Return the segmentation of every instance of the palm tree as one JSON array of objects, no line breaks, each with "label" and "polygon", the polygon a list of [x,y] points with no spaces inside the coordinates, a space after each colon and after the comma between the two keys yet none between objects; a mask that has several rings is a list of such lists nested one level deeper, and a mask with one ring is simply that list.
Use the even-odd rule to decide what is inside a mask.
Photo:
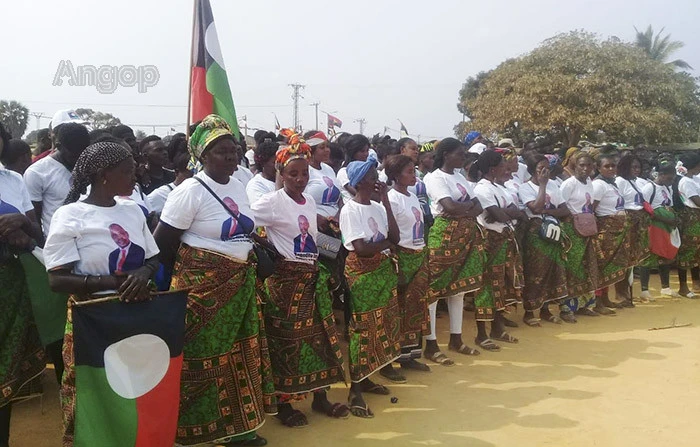
[{"label": "palm tree", "polygon": [[686,61],[679,59],[667,62],[671,55],[684,46],[684,43],[680,41],[671,41],[671,35],[662,36],[664,28],[655,36],[651,24],[645,31],[641,33],[635,26],[636,36],[636,46],[641,48],[654,60],[672,65],[677,68],[684,69],[693,69]]}]

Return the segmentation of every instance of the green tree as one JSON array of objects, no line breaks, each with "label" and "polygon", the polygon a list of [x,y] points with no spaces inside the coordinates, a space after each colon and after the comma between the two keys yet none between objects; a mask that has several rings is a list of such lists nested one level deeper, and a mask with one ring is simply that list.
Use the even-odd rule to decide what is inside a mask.
[{"label": "green tree", "polygon": [[0,100],[0,121],[13,138],[21,138],[25,131],[26,131],[29,117],[29,109],[17,101],[12,100],[8,101],[4,100]]},{"label": "green tree", "polygon": [[614,39],[602,40],[595,35],[580,31],[575,31],[548,39],[529,54],[504,62],[491,72],[479,88],[477,96],[471,99],[460,98],[460,102],[473,113],[471,127],[484,132],[494,132],[505,135],[515,129],[523,135],[541,135],[568,145],[575,145],[583,137],[594,138],[602,130],[609,139],[631,144],[644,143],[682,142],[695,139],[700,121],[700,99],[697,80],[686,73],[676,73],[668,66],[652,59],[634,45]]},{"label": "green tree", "polygon": [[642,49],[650,57],[656,61],[669,64],[675,67],[686,70],[692,68],[686,61],[679,59],[667,62],[675,52],[684,47],[684,43],[680,41],[671,41],[670,33],[662,37],[663,27],[656,36],[650,24],[645,31],[639,31],[635,26],[636,38],[636,46]]},{"label": "green tree", "polygon": [[93,129],[100,129],[115,126],[121,124],[121,120],[110,113],[105,113],[87,108],[79,108],[74,111],[82,118],[89,123],[88,124]]},{"label": "green tree", "polygon": [[136,130],[135,135],[136,139],[140,141],[140,140],[144,139],[147,135],[145,131],[138,129],[140,130]]}]

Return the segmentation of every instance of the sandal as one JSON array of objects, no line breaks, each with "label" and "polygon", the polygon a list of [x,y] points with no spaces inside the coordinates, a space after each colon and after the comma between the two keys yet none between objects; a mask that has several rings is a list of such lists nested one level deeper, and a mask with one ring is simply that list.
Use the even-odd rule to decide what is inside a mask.
[{"label": "sandal", "polygon": [[339,403],[333,403],[330,408],[326,410],[315,402],[313,402],[311,407],[313,411],[325,414],[329,417],[339,419],[348,419],[351,413],[350,409],[347,405]]},{"label": "sandal", "polygon": [[505,331],[503,331],[500,335],[496,336],[491,335],[491,338],[496,340],[514,344],[516,344],[520,341],[518,339],[512,336]]},{"label": "sandal", "polygon": [[407,361],[403,361],[399,362],[402,369],[407,369],[425,372],[430,372],[431,370],[429,366],[425,364],[419,362],[414,359],[411,359]]},{"label": "sandal", "polygon": [[561,312],[560,315],[561,320],[567,323],[573,324],[577,323],[577,320],[573,312]]},{"label": "sandal", "polygon": [[455,352],[466,355],[475,356],[477,356],[481,354],[478,350],[471,348],[464,344],[463,344],[458,348],[456,348],[450,345],[448,345],[448,349]]},{"label": "sandal", "polygon": [[478,339],[475,339],[475,343],[477,343],[479,347],[480,347],[485,350],[489,351],[496,352],[500,351],[501,349],[499,345],[495,344],[493,340],[489,338],[488,338],[480,342]]},{"label": "sandal", "polygon": [[562,324],[563,322],[562,318],[552,314],[547,315],[549,316],[543,317],[541,318],[545,319],[543,320],[554,324]]},{"label": "sandal", "polygon": [[348,406],[349,410],[353,416],[364,418],[375,418],[373,413],[365,402],[363,401],[361,397],[353,394],[351,394],[352,398],[349,399]]},{"label": "sandal", "polygon": [[228,447],[232,446],[261,447],[267,445],[267,440],[257,434],[254,438],[245,440],[235,441],[230,441],[222,443],[217,444]]},{"label": "sandal", "polygon": [[429,355],[426,351],[424,354],[424,357],[429,360],[439,364],[443,366],[454,366],[455,362],[440,351],[437,351]]},{"label": "sandal", "polygon": [[523,321],[527,326],[534,327],[541,327],[540,321],[542,321],[538,318],[534,317],[529,317],[531,318],[524,318]]},{"label": "sandal", "polygon": [[390,395],[390,390],[386,387],[380,384],[375,383],[368,379],[362,380],[362,392],[367,393],[381,395]]},{"label": "sandal", "polygon": [[407,381],[406,377],[401,374],[393,368],[384,368],[380,369],[379,374],[389,380],[395,383],[406,383]]},{"label": "sandal", "polygon": [[302,428],[308,426],[308,420],[305,415],[301,411],[297,410],[293,410],[288,413],[285,418],[282,414],[275,415],[282,423],[284,425],[291,428]]}]

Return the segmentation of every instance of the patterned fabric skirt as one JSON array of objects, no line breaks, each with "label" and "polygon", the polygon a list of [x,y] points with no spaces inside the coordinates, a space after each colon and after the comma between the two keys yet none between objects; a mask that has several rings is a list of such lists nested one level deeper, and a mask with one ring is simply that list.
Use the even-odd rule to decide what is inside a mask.
[{"label": "patterned fabric skirt", "polygon": [[485,259],[483,252],[483,237],[480,229],[474,218],[449,219],[444,217],[437,216],[430,230],[428,242],[428,262],[430,279],[429,304],[439,298],[479,290],[483,284],[483,271]]},{"label": "patterned fabric skirt", "polygon": [[344,380],[341,350],[332,309],[332,303],[329,288],[329,272],[324,266],[290,261],[279,261],[275,267],[275,273],[266,280],[265,286],[267,297],[264,307],[265,323],[275,387],[277,393],[292,394],[300,394],[320,389]]},{"label": "patterned fabric skirt", "polygon": [[381,254],[377,254],[370,258],[356,256],[356,252],[350,252],[346,260],[345,272],[350,290],[350,309],[352,318],[349,325],[350,342],[349,347],[350,356],[349,360],[351,381],[357,383],[368,377],[382,367],[396,360],[400,355],[402,335],[401,326],[401,317],[397,296],[397,275],[393,259]]},{"label": "patterned fabric skirt", "polygon": [[263,424],[266,414],[276,413],[274,386],[261,305],[256,296],[256,264],[253,257],[244,263],[216,253],[191,247],[182,244],[173,273],[172,289],[191,289],[188,299],[181,385],[180,412],[178,425],[177,444],[191,445],[222,440],[256,430]]},{"label": "patterned fabric skirt", "polygon": [[524,283],[523,294],[523,306],[526,311],[533,311],[538,310],[546,303],[556,301],[567,296],[566,271],[564,257],[564,246],[565,242],[563,238],[558,242],[551,241],[543,239],[539,234],[543,219],[537,218],[531,218],[524,237],[523,256]]},{"label": "patterned fabric skirt", "polygon": [[568,295],[573,298],[583,294],[594,292],[598,285],[598,267],[596,255],[594,236],[590,237],[582,237],[575,230],[571,221],[566,221],[561,223],[562,232],[565,237],[565,244],[570,244],[565,251],[565,261],[567,288]]},{"label": "patterned fabric skirt", "polygon": [[33,318],[24,272],[18,259],[12,258],[0,264],[0,303],[2,311],[0,313],[0,334],[2,342],[0,344],[0,408],[18,398],[22,398],[24,392],[30,382],[44,371],[46,364],[46,359]]},{"label": "patterned fabric skirt", "polygon": [[645,210],[628,210],[627,213],[630,224],[630,229],[628,234],[630,243],[631,252],[630,259],[633,266],[639,265],[650,255],[649,236],[648,228],[650,221],[650,216]]},{"label": "patterned fabric skirt", "polygon": [[421,353],[420,348],[423,334],[428,334],[428,325],[429,317],[427,305],[427,295],[429,284],[429,279],[427,263],[427,250],[414,250],[398,247],[396,251],[398,260],[398,298],[401,315],[401,329],[403,336],[401,341],[402,353],[402,359],[419,358]]},{"label": "patterned fabric skirt", "polygon": [[630,233],[630,222],[625,214],[598,217],[598,232],[595,246],[597,255],[599,271],[599,280],[597,288],[600,289],[613,285],[627,277],[628,273],[627,269],[633,266],[635,261],[630,244],[629,231]]},{"label": "patterned fabric skirt", "polygon": [[503,310],[508,306],[522,301],[522,288],[524,284],[522,259],[514,232],[507,228],[501,233],[494,231],[486,231],[484,249],[487,258],[484,267],[484,286],[476,295],[474,301],[477,321],[493,321],[495,311]]},{"label": "patterned fabric skirt", "polygon": [[679,227],[681,235],[681,245],[678,252],[677,261],[678,267],[682,269],[688,269],[700,266],[700,209],[687,207],[679,213],[680,224]]}]

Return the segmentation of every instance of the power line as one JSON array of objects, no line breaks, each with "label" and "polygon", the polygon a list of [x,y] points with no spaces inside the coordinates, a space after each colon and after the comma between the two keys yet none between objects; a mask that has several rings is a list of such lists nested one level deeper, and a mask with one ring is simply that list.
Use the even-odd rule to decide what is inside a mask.
[{"label": "power line", "polygon": [[305,85],[294,83],[296,84],[288,84],[293,90],[292,98],[294,102],[293,105],[294,108],[293,117],[294,128],[297,132],[299,129],[299,99],[304,97],[300,93],[305,87]]}]

